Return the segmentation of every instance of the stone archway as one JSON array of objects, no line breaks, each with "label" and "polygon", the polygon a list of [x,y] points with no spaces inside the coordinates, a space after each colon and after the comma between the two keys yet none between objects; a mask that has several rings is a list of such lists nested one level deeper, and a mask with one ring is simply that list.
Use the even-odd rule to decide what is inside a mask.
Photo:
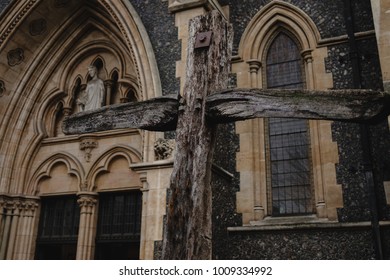
[{"label": "stone archway", "polygon": [[[71,154],[79,164],[81,169],[88,171],[94,161],[109,147],[113,145],[111,141],[115,137],[115,144],[130,144],[142,160],[154,160],[153,145],[156,133],[142,133],[137,130],[120,130],[112,132],[83,136],[65,136],[58,132],[63,116],[71,114],[75,96],[86,81],[86,66],[100,59],[104,68],[101,73],[104,78],[107,89],[120,91],[113,100],[125,100],[129,92],[138,100],[144,100],[161,95],[160,80],[151,44],[142,22],[130,3],[119,1],[45,1],[41,0],[31,1],[12,1],[1,21],[0,50],[6,56],[1,56],[0,73],[1,78],[0,89],[0,112],[3,117],[0,121],[0,129],[2,137],[0,144],[0,193],[26,198],[31,193],[39,194],[31,184],[48,158],[56,154]],[[14,246],[8,246],[4,254],[12,258],[33,258],[33,245],[22,252],[17,252],[21,241],[17,238]],[[60,186],[52,187],[53,180],[41,173],[47,195],[68,194],[70,190]],[[85,184],[83,176],[71,176],[72,193],[77,187],[80,191]],[[54,164],[53,172],[59,175],[64,174],[68,162],[64,160]],[[30,245],[37,231],[37,227],[29,227]],[[23,224],[19,223],[16,227],[26,230]],[[117,83],[114,89],[111,83]]]}]

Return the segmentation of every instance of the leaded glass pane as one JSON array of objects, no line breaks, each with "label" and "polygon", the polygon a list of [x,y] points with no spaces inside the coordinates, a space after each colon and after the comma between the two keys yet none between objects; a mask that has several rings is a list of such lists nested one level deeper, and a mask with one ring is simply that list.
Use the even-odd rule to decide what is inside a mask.
[{"label": "leaded glass pane", "polygon": [[[311,184],[310,158],[309,153],[310,145],[309,140],[308,121],[299,119],[271,118],[268,121],[269,143],[270,173],[270,181],[272,192],[272,214],[275,216],[281,215],[302,214],[311,213],[313,209],[312,205]],[[297,45],[286,33],[280,33],[274,40],[270,47],[267,57],[267,88],[279,88],[294,89],[303,88],[302,69],[301,55]]]},{"label": "leaded glass pane", "polygon": [[142,193],[139,191],[130,191],[132,192],[104,193],[99,195],[99,216],[97,234],[96,240],[109,240],[116,239],[127,240],[138,239],[140,234],[141,220],[141,213]]},{"label": "leaded glass pane", "polygon": [[78,205],[76,196],[61,196],[59,197],[52,197],[42,198],[41,203],[41,214],[39,231],[38,236],[38,241],[71,240],[77,240],[78,231],[80,214],[80,209]]}]

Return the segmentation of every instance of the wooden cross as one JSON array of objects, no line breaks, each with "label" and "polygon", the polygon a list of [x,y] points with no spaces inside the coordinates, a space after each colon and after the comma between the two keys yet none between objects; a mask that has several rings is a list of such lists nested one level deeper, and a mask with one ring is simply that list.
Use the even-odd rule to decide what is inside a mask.
[{"label": "wooden cross", "polygon": [[64,120],[63,129],[66,134],[77,134],[122,128],[138,128],[155,131],[168,131],[176,129],[176,150],[170,184],[170,198],[167,210],[167,223],[165,228],[163,244],[163,259],[211,259],[212,238],[211,215],[212,199],[210,183],[213,152],[217,124],[261,117],[287,117],[355,121],[365,121],[379,115],[385,107],[385,97],[383,93],[366,90],[342,90],[320,91],[289,90],[235,89],[227,89],[232,45],[232,28],[217,11],[190,20],[186,80],[183,97],[178,100],[176,96],[166,96],[140,102],[108,106],[89,112],[77,113]]}]

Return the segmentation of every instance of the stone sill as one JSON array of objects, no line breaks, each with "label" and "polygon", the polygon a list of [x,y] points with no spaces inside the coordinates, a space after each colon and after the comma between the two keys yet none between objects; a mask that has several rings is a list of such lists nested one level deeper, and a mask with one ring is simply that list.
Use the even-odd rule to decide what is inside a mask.
[{"label": "stone sill", "polygon": [[144,162],[131,164],[130,166],[133,170],[138,171],[146,171],[156,169],[172,168],[173,166],[173,158],[169,158],[171,159],[162,160],[158,160],[153,162]]},{"label": "stone sill", "polygon": [[[342,223],[335,221],[330,221],[327,219],[320,219],[314,216],[304,216],[302,217],[290,217],[276,218],[272,217],[266,218],[260,222],[255,222],[249,225],[240,226],[227,228],[228,232],[242,232],[265,231],[276,231],[289,230],[312,229],[330,229],[363,228],[371,228],[371,222],[369,221],[360,222]],[[381,226],[390,226],[390,221],[380,221],[379,224]]]}]

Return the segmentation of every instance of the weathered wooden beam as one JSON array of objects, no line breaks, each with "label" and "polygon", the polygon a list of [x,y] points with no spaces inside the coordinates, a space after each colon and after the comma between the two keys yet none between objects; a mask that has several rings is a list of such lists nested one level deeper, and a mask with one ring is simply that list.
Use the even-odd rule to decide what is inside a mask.
[{"label": "weathered wooden beam", "polygon": [[[339,90],[321,91],[270,89],[230,89],[216,92],[206,98],[206,113],[209,120],[216,123],[223,123],[261,117],[292,117],[296,118],[362,121],[372,119],[390,107],[389,102],[389,96],[384,93],[370,90]],[[63,124],[63,130],[65,134],[81,134],[123,128],[140,128],[153,131],[166,131],[175,130],[177,121],[177,112],[179,105],[176,96],[170,95],[139,102],[119,104],[103,107],[97,110],[78,113],[66,118]]]},{"label": "weathered wooden beam", "polygon": [[[176,150],[173,169],[170,182],[170,197],[167,212],[167,222],[165,226],[162,255],[163,259],[211,259],[212,241],[212,196],[210,184],[216,126],[212,123],[206,121],[206,97],[213,92],[227,87],[231,51],[232,29],[218,12],[214,11],[206,15],[197,17],[190,21],[186,77],[183,99],[180,106],[176,133]],[[212,38],[207,38],[204,32],[212,31]]]},{"label": "weathered wooden beam", "polygon": [[168,131],[175,130],[177,121],[177,112],[179,104],[177,97],[170,95],[156,98],[145,101],[128,103],[106,106],[96,110],[77,113],[68,117],[64,120],[62,128],[65,134],[79,134],[110,130],[124,128],[139,128],[154,131]]},{"label": "weathered wooden beam", "polygon": [[261,117],[275,117],[340,120],[359,121],[365,121],[373,118],[382,112],[385,108],[389,106],[389,97],[382,92],[378,92],[370,90],[333,90],[321,91],[299,90],[275,89],[231,89],[221,91],[207,97],[207,118],[218,123],[223,123]]}]

